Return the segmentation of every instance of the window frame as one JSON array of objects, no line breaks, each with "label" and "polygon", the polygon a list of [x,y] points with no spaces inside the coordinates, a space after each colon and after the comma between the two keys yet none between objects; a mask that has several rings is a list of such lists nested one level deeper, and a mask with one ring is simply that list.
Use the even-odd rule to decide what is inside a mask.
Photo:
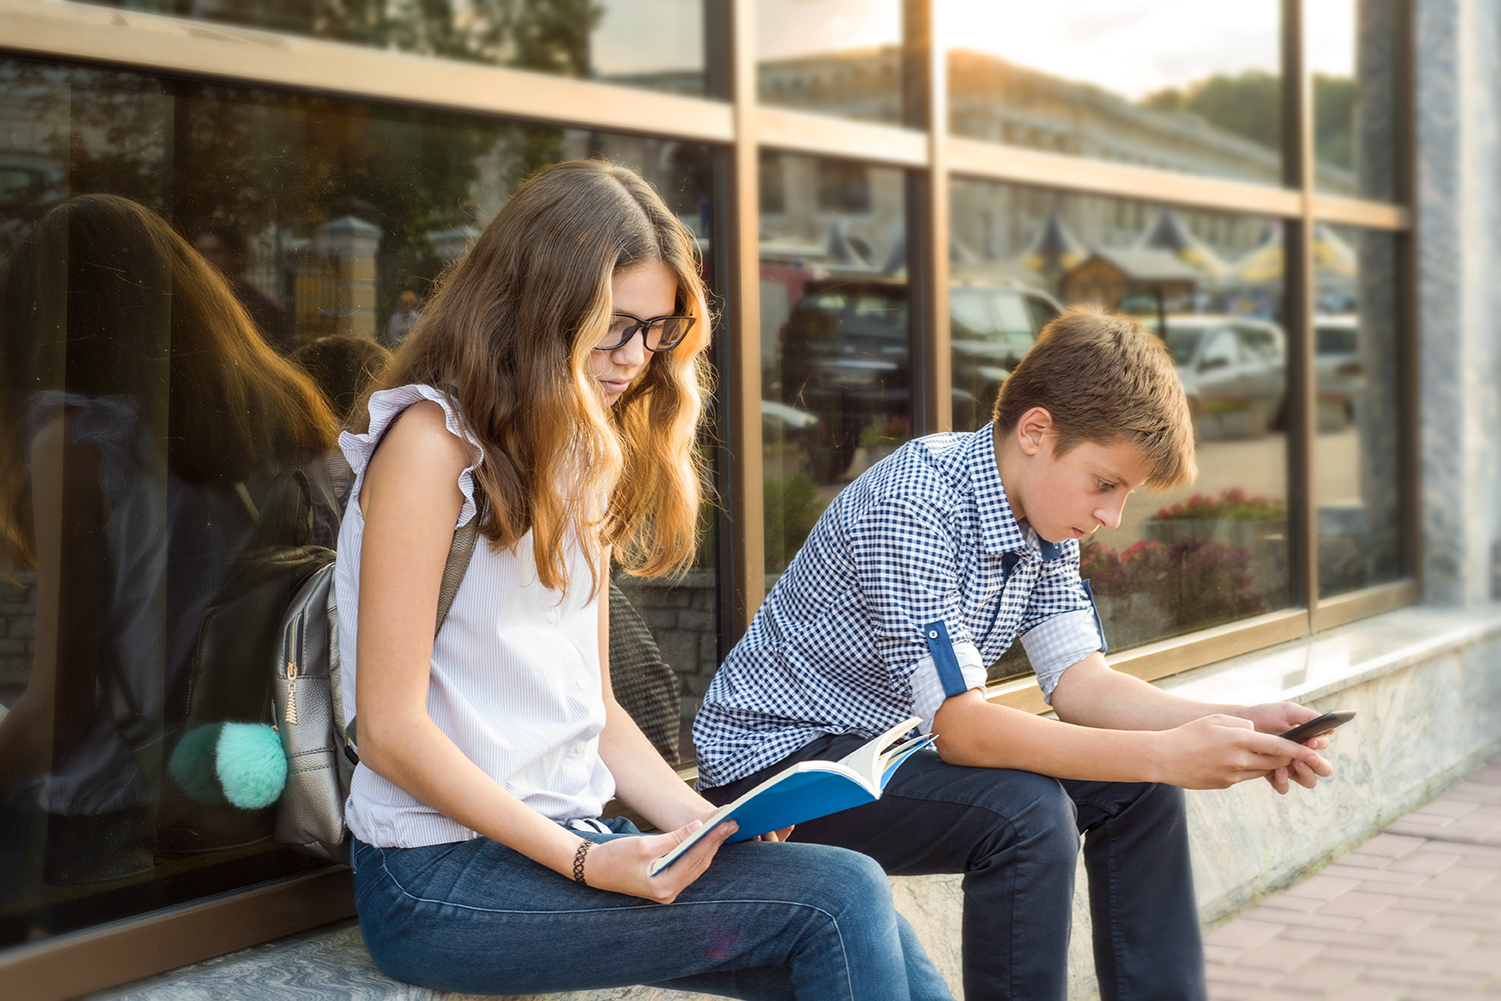
[{"label": "window frame", "polygon": [[[0,14],[10,27],[0,54],[68,63],[105,65],[166,77],[306,93],[709,144],[714,162],[715,279],[720,290],[718,419],[721,423],[719,580],[720,654],[745,631],[765,593],[760,399],[758,201],[761,155],[781,150],[904,169],[914,350],[913,429],[919,435],[951,427],[949,314],[947,291],[950,181],[962,178],[1284,218],[1288,224],[1288,295],[1293,307],[1287,345],[1291,395],[1289,496],[1299,606],[1112,654],[1114,667],[1149,681],[1417,602],[1422,564],[1416,420],[1418,374],[1415,221],[1411,207],[1413,147],[1413,0],[1396,0],[1395,203],[1320,194],[1315,188],[1310,72],[1303,61],[1303,0],[1282,0],[1284,186],[1258,185],[949,136],[946,52],[932,42],[946,5],[928,0],[903,0],[905,125],[885,125],[757,103],[755,0],[706,1],[708,95],[699,98],[436,59],[167,16],[50,0],[0,0]],[[1316,507],[1312,492],[1314,377],[1313,227],[1326,221],[1396,234],[1402,451],[1398,486],[1403,500],[1403,579],[1319,600]],[[331,867],[0,953],[0,979],[35,997],[68,997],[138,978],[354,915],[347,870]],[[1047,709],[1030,676],[990,686],[991,701],[1039,712]]]}]

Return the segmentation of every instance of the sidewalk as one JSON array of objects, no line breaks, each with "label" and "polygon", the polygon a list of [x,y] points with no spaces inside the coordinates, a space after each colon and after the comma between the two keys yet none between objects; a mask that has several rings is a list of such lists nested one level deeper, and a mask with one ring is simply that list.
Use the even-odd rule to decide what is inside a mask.
[{"label": "sidewalk", "polygon": [[1430,1001],[1483,996],[1501,998],[1501,757],[1497,757],[1450,792],[1387,827],[1384,831],[1305,881],[1269,898],[1208,936],[1205,949],[1211,1001]]}]

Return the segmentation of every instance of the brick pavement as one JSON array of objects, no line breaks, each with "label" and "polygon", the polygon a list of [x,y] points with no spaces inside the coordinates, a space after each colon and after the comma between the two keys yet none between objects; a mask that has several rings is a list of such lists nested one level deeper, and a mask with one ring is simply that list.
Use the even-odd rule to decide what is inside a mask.
[{"label": "brick pavement", "polygon": [[1387,827],[1384,831],[1304,881],[1277,894],[1210,934],[1205,941],[1210,1001],[1434,1001],[1480,996],[1501,998],[1501,757],[1497,757],[1448,793]]}]

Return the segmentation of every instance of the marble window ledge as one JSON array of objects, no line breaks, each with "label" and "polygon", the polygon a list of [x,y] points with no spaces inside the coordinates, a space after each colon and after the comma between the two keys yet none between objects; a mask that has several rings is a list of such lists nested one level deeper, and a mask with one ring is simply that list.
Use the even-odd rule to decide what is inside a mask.
[{"label": "marble window ledge", "polygon": [[1359,620],[1309,637],[1221,661],[1155,682],[1158,686],[1182,696],[1208,702],[1253,704],[1271,701],[1312,702],[1501,633],[1501,602],[1466,608],[1413,606]]}]

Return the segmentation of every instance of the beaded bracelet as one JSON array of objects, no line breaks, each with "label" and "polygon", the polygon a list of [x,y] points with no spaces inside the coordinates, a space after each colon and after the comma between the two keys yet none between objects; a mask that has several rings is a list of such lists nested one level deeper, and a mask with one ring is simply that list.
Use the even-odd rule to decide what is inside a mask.
[{"label": "beaded bracelet", "polygon": [[589,849],[593,847],[595,843],[584,838],[577,847],[573,862],[573,878],[580,886],[588,886],[584,876],[585,857]]}]

